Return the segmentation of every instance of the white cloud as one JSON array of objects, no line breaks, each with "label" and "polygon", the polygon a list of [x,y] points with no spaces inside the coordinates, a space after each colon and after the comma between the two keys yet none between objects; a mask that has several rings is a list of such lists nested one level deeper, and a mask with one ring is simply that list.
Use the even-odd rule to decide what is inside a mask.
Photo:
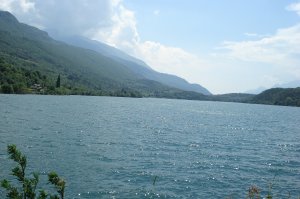
[{"label": "white cloud", "polygon": [[203,75],[203,71],[205,71],[210,64],[201,59],[197,56],[182,49],[181,48],[166,46],[160,43],[151,41],[147,41],[145,42],[141,42],[137,47],[136,56],[143,59],[151,66],[156,70],[161,72],[178,75],[187,79],[192,82],[198,82]]},{"label": "white cloud", "polygon": [[35,6],[34,2],[33,2],[29,0],[0,0],[0,9],[12,12],[13,11],[27,13],[32,10],[33,10]]},{"label": "white cloud", "polygon": [[32,2],[25,0],[21,0],[20,2],[20,6],[23,12],[25,12],[25,13],[30,11],[30,10],[34,9],[35,4]]},{"label": "white cloud", "polygon": [[229,41],[224,42],[222,48],[228,50],[226,54],[232,58],[239,59],[244,61],[253,62],[259,62],[271,64],[287,68],[295,66],[300,67],[300,61],[299,59],[300,55],[300,24],[287,28],[278,30],[275,35],[263,38],[258,40],[252,41],[233,42]]},{"label": "white cloud", "polygon": [[85,34],[85,32],[90,30],[96,27],[102,27],[111,26],[112,22],[111,18],[113,5],[118,3],[118,0],[93,0],[93,4],[88,0],[41,0],[0,0],[0,9],[7,10],[11,12],[16,15],[19,20],[26,23],[51,30],[54,29],[60,33],[64,34],[68,33],[77,34]]},{"label": "white cloud", "polygon": [[[235,66],[234,72],[240,75],[244,73],[240,69],[241,67],[245,71],[249,71],[244,75],[245,81],[249,76],[253,79],[251,83],[252,87],[260,87],[258,86],[270,87],[279,82],[287,82],[296,79],[300,79],[300,23],[287,28],[278,29],[275,34],[261,38],[257,37],[251,38],[253,40],[238,41],[240,42],[232,41],[225,41],[220,48],[222,50],[215,54],[214,53],[214,58],[219,61],[224,60],[230,60]],[[237,81],[239,80],[235,76],[235,80],[240,83],[244,82],[243,80]],[[229,73],[225,71],[224,74]],[[228,63],[227,66],[223,65],[228,68]]]},{"label": "white cloud", "polygon": [[3,10],[8,11],[12,11],[11,2],[12,4],[13,0],[0,0],[0,9]]},{"label": "white cloud", "polygon": [[287,7],[288,10],[297,12],[297,13],[300,17],[300,2],[291,4],[288,6]]},{"label": "white cloud", "polygon": [[110,26],[97,28],[89,32],[89,36],[97,40],[99,40],[116,47],[121,49],[131,54],[133,54],[134,49],[139,42],[140,42],[140,38],[136,26],[136,22],[135,17],[133,12],[127,9],[122,5],[121,1],[119,1],[114,3],[114,5],[112,8],[112,16],[111,14],[112,25]]},{"label": "white cloud", "polygon": [[260,36],[256,33],[250,33],[247,32],[243,34],[249,37],[255,37]]},{"label": "white cloud", "polygon": [[100,28],[97,32],[94,32],[93,38],[102,41],[118,48],[130,54],[143,60],[157,71],[177,75],[186,78],[192,82],[201,83],[197,80],[201,79],[202,72],[208,64],[195,55],[180,48],[166,46],[158,42],[150,41],[141,41],[137,28],[137,24],[134,12],[129,10],[124,7],[121,1],[114,5],[113,25],[104,29]]},{"label": "white cloud", "polygon": [[254,39],[267,37],[271,35],[267,35],[265,34],[263,35],[255,33],[247,32],[245,33],[244,34],[244,35],[250,38],[254,38]]}]

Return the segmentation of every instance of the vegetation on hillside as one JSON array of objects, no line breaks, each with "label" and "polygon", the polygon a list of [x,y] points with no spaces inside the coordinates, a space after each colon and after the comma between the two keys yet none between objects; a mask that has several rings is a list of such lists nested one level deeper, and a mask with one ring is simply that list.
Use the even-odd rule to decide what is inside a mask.
[{"label": "vegetation on hillside", "polygon": [[[13,70],[25,70],[33,73],[37,71],[43,76],[46,76],[47,81],[44,85],[48,88],[43,90],[47,94],[69,94],[92,95],[101,95],[131,97],[167,97],[173,94],[173,99],[176,96],[185,99],[185,94],[202,95],[198,93],[187,93],[179,89],[173,88],[152,80],[147,79],[128,68],[125,64],[103,55],[94,51],[73,46],[54,40],[47,35],[47,33],[36,28],[18,22],[14,16],[7,12],[0,11],[0,57],[13,68],[10,73],[17,72],[19,76],[24,77],[23,72]],[[12,89],[6,89],[6,83],[2,92],[17,93],[32,93],[32,90],[25,88],[29,88],[33,85],[30,83],[26,86],[26,81],[19,92]],[[10,82],[7,84],[14,85],[19,83],[20,79],[14,79],[14,83]],[[57,87],[56,83],[58,75],[60,75],[60,82],[61,86]]]},{"label": "vegetation on hillside", "polygon": [[209,96],[209,100],[214,101],[233,102],[237,102],[244,103],[250,100],[254,96],[253,94],[237,93],[230,93],[228,94],[213,95]]},{"label": "vegetation on hillside", "polygon": [[[24,64],[20,67],[18,67],[19,64],[14,61],[15,63],[6,60],[2,57],[0,57],[0,93],[11,94],[48,94],[57,95],[55,94],[64,95],[106,95],[111,96],[134,97],[141,97],[140,93],[133,91],[124,89],[109,91],[104,91],[100,89],[91,89],[84,86],[72,86],[66,81],[62,81],[60,75],[53,74],[52,76],[46,75],[38,70],[33,70],[27,69],[26,64],[31,65],[31,63],[21,63]],[[67,78],[66,76],[62,78]]]},{"label": "vegetation on hillside", "polygon": [[42,88],[49,84],[46,76],[41,74],[39,71],[34,71],[28,70],[24,68],[17,68],[8,63],[2,58],[0,56],[0,87],[2,92],[5,93],[18,93],[16,94],[28,93],[32,92],[34,85],[39,85],[40,89],[42,92]]},{"label": "vegetation on hillside", "polygon": [[131,97],[153,97],[168,98],[205,100],[204,95],[195,92],[185,91],[164,86],[157,82],[149,80],[139,80],[131,82],[128,82],[128,85],[120,86],[104,87],[102,88],[100,84],[98,87],[89,87],[82,83],[80,83],[80,78],[75,75],[60,74],[59,71],[53,72],[42,70],[33,62],[23,60],[19,58],[15,58],[12,56],[1,56],[0,52],[0,93],[27,94],[31,93],[35,94],[68,95],[83,95],[106,96]]},{"label": "vegetation on hillside", "polygon": [[67,43],[75,46],[93,50],[101,54],[113,59],[113,60],[118,62],[129,69],[136,74],[147,80],[152,80],[160,83],[164,85],[186,91],[192,91],[203,94],[208,95],[212,94],[205,88],[198,84],[192,84],[181,78],[174,75],[167,74],[158,72],[152,69],[147,64],[142,61],[130,56],[123,52],[113,47],[107,45],[103,43],[79,36],[71,36],[63,35],[65,36],[54,34],[56,33],[50,33],[54,38]]},{"label": "vegetation on hillside", "polygon": [[296,88],[275,88],[269,89],[253,97],[249,102],[253,103],[264,104],[275,105],[292,106],[296,106],[300,107],[300,87]]}]

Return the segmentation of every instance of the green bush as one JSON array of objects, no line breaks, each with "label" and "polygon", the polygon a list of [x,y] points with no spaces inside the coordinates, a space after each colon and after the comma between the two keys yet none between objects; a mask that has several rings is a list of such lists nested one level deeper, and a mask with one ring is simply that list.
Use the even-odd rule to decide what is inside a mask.
[{"label": "green bush", "polygon": [[18,181],[21,185],[20,187],[16,187],[12,185],[12,183],[5,179],[1,181],[1,187],[7,191],[6,195],[8,199],[48,199],[46,198],[55,199],[64,199],[64,193],[66,182],[61,178],[54,172],[50,172],[48,175],[48,179],[50,183],[54,185],[57,191],[57,194],[48,194],[45,190],[41,189],[42,190],[37,190],[37,186],[39,182],[39,177],[38,173],[33,173],[32,178],[28,178],[26,175],[27,160],[25,155],[24,155],[17,149],[16,145],[8,145],[7,150],[10,157],[13,161],[17,163],[17,166],[12,169],[12,175],[16,177]]}]

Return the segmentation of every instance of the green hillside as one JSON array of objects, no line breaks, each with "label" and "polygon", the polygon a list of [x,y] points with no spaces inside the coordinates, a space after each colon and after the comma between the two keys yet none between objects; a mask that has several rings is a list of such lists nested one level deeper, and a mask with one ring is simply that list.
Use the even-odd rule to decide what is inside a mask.
[{"label": "green hillside", "polygon": [[192,91],[200,93],[207,95],[211,95],[211,93],[205,88],[200,85],[196,84],[192,84],[181,78],[174,75],[167,74],[158,72],[152,69],[147,64],[142,61],[130,56],[123,52],[115,48],[102,43],[97,41],[90,40],[86,38],[78,36],[63,36],[52,33],[52,35],[58,40],[65,42],[69,44],[87,49],[90,49],[100,53],[101,54],[111,58],[116,61],[125,66],[135,73],[143,78],[150,80],[156,81],[164,85],[179,89],[186,91]]},{"label": "green hillside", "polygon": [[[2,87],[3,85],[13,87],[17,84],[23,85],[20,92],[37,92],[32,87],[37,84],[42,87],[43,93],[48,94],[81,94],[100,95],[154,97],[190,98],[191,94],[195,98],[199,99],[203,96],[198,93],[190,92],[186,92],[179,89],[173,88],[151,80],[148,80],[132,71],[123,64],[99,53],[94,51],[73,46],[54,40],[49,37],[47,33],[36,28],[18,22],[16,18],[8,12],[0,11],[0,56],[3,70],[11,74],[6,79],[2,73],[0,81]],[[33,73],[37,72],[46,79],[41,84],[42,78],[37,81],[29,80],[25,73]],[[61,77],[61,88],[55,88],[55,82],[59,74]],[[14,89],[9,91],[16,93]],[[0,92],[4,92],[2,88]],[[19,75],[19,78],[14,77]]]},{"label": "green hillside", "polygon": [[254,96],[252,100],[250,100],[251,103],[266,104],[275,105],[292,106],[296,106],[300,107],[300,87],[296,88],[275,88],[269,89],[255,96]]},{"label": "green hillside", "polygon": [[236,102],[245,103],[252,99],[255,95],[251,94],[239,93],[229,93],[227,94],[213,95],[209,96],[209,100],[214,101],[233,102]]}]

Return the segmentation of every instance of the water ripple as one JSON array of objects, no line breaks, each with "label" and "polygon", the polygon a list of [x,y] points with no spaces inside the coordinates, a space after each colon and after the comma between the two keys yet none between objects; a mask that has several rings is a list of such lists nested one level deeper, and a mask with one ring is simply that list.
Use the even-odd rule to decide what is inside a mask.
[{"label": "water ripple", "polygon": [[[177,100],[151,99],[132,99],[122,98],[70,96],[66,97],[54,96],[26,96],[0,95],[0,101],[8,102],[0,104],[0,113],[5,117],[0,122],[1,127],[0,132],[0,177],[9,174],[9,170],[3,162],[10,162],[5,152],[7,143],[15,143],[29,158],[28,167],[43,172],[45,178],[48,171],[55,170],[67,180],[68,186],[66,192],[68,198],[130,198],[225,198],[229,196],[236,198],[245,198],[245,194],[250,185],[255,184],[267,191],[269,182],[275,181],[274,193],[280,198],[286,197],[285,193],[288,189],[294,197],[300,195],[300,161],[299,157],[300,145],[299,109],[270,106],[263,106],[229,103],[204,102]],[[0,198],[5,193],[0,192]]]}]

